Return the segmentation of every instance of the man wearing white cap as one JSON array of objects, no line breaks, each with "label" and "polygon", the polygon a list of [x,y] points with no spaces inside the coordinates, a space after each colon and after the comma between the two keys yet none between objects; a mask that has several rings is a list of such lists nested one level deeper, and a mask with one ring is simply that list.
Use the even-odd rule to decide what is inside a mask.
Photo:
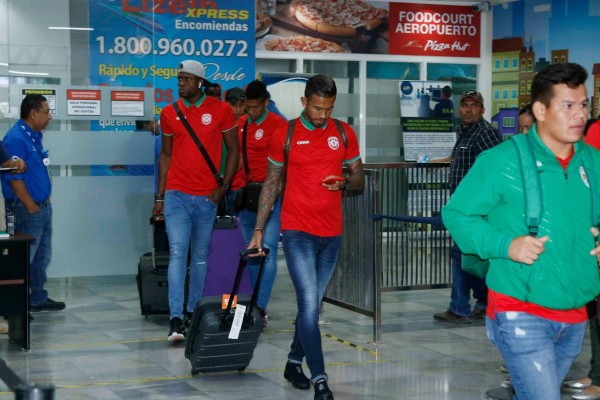
[{"label": "man wearing white cap", "polygon": [[[207,269],[208,250],[218,204],[230,188],[230,183],[239,161],[239,151],[236,124],[231,107],[218,99],[206,95],[201,88],[206,75],[204,67],[199,61],[187,60],[179,64],[178,81],[179,100],[163,109],[160,119],[162,131],[162,148],[159,161],[159,179],[153,212],[156,219],[164,215],[170,248],[168,273],[170,322],[169,341],[179,341],[185,338],[184,316],[191,315],[195,305],[202,296]],[[223,138],[227,147],[226,166],[223,178],[214,174],[178,115],[175,106],[179,108],[215,166],[221,165]],[[191,253],[187,310],[183,309],[188,250],[191,244]]]}]

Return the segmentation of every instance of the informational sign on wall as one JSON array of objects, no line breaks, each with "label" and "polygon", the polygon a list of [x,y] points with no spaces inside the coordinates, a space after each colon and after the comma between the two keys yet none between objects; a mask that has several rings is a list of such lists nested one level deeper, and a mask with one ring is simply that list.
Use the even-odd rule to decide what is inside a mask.
[{"label": "informational sign on wall", "polygon": [[389,30],[389,53],[403,55],[454,57],[480,57],[481,18],[481,13],[473,10],[471,6],[457,6],[411,3],[395,3],[390,3]]},{"label": "informational sign on wall", "polygon": [[100,90],[75,90],[69,89],[67,92],[67,116],[101,116],[101,102],[102,98]]},{"label": "informational sign on wall", "polygon": [[443,158],[450,155],[456,139],[453,123],[454,117],[454,104],[452,98],[453,91],[451,82],[445,81],[402,81],[399,85],[400,94],[401,120],[406,161],[428,162],[433,159]]},{"label": "informational sign on wall", "polygon": [[36,94],[41,95],[45,97],[49,106],[50,114],[56,115],[57,111],[57,91],[54,89],[22,89],[22,97],[31,94]]},{"label": "informational sign on wall", "polygon": [[236,86],[242,87],[255,79],[255,19],[254,14],[255,2],[246,0],[215,0],[155,2],[136,0],[98,0],[89,2],[89,26],[94,29],[90,32],[90,81],[95,85],[142,87],[155,87],[155,114],[159,115],[163,107],[178,99],[177,84],[178,65],[182,60],[191,59],[199,61],[206,67],[206,80],[222,85],[223,94],[227,89]]}]

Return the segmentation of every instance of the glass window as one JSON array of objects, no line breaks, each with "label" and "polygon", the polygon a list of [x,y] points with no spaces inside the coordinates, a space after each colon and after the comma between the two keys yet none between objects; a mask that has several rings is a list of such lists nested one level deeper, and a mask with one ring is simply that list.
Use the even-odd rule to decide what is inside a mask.
[{"label": "glass window", "polygon": [[516,58],[513,59],[513,63],[512,67],[514,68],[518,68],[518,66],[519,60]]},{"label": "glass window", "polygon": [[400,107],[399,84],[400,80],[419,80],[420,74],[420,64],[410,63],[380,62],[367,62],[366,124],[366,153],[365,158],[369,163],[386,162],[399,162],[404,160],[403,144],[402,140],[400,118]]},{"label": "glass window", "polygon": [[509,61],[508,59],[504,59],[503,62],[503,67],[504,69],[508,69],[509,67]]},{"label": "glass window", "polygon": [[495,90],[494,93],[494,98],[495,100],[499,100],[500,96],[500,94],[499,90]]},{"label": "glass window", "polygon": [[513,117],[504,117],[503,120],[503,127],[507,128],[511,128],[515,126],[515,118]]},{"label": "glass window", "polygon": [[512,92],[512,99],[516,99],[518,96],[517,90],[516,89],[512,89],[511,94]]},{"label": "glass window", "polygon": [[500,59],[496,59],[495,62],[495,69],[500,69]]},{"label": "glass window", "polygon": [[503,91],[502,97],[503,95],[503,99],[508,99],[508,91],[509,90],[505,89]]}]

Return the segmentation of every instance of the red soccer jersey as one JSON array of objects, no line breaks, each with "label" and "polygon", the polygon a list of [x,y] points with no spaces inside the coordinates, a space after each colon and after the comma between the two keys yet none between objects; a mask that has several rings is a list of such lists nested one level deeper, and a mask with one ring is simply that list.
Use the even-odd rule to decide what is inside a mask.
[{"label": "red soccer jersey", "polygon": [[242,158],[240,158],[242,173],[246,183],[250,181],[255,182],[262,182],[266,179],[268,164],[267,158],[271,147],[271,141],[274,133],[279,127],[283,126],[287,127],[287,121],[278,115],[268,111],[266,111],[258,120],[254,121],[249,120],[248,114],[242,116],[238,121],[238,130],[240,153],[243,158],[243,129],[246,121],[248,121],[246,137],[246,143],[247,147],[246,152],[250,176],[246,176],[245,169]]},{"label": "red soccer jersey", "polygon": [[584,139],[585,142],[599,150],[600,150],[600,121],[596,121],[590,126]]},{"label": "red soccer jersey", "polygon": [[[336,127],[330,118],[322,128],[316,128],[302,116],[296,122],[289,154],[287,180],[281,217],[281,230],[297,230],[323,237],[336,236],[342,234],[342,191],[330,191],[321,185],[324,178],[330,175],[342,175],[343,164],[348,164],[360,159],[357,137],[353,129],[348,124],[343,123],[348,142],[346,148]],[[287,124],[277,129],[272,140],[269,156],[269,161],[282,166],[284,161],[283,146],[286,140]]]},{"label": "red soccer jersey", "polygon": [[[185,193],[200,196],[209,195],[217,186],[216,180],[205,159],[177,115],[172,105],[168,105],[163,110],[160,117],[160,122],[163,135],[173,135],[173,142],[171,162],[167,177],[166,190],[178,190]],[[221,165],[223,133],[235,127],[235,121],[232,109],[229,105],[215,98],[204,95],[196,104],[191,104],[179,98],[178,103],[180,108],[208,153],[216,168]]]}]

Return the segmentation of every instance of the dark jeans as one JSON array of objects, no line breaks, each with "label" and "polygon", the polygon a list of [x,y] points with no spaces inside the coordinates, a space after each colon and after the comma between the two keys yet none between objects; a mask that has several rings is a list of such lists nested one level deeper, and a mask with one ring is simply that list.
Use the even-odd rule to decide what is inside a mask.
[{"label": "dark jeans", "polygon": [[320,305],[337,263],[341,241],[341,236],[329,237],[319,237],[304,232],[285,230],[283,234],[283,250],[290,275],[295,288],[298,311],[296,318],[294,337],[288,357],[289,361],[300,365],[305,357],[311,373],[311,381],[314,383],[322,378],[328,378],[325,369],[320,330],[318,323]]},{"label": "dark jeans", "polygon": [[597,303],[595,300],[588,304],[589,325],[591,346],[591,352],[590,369],[588,376],[592,381],[592,385],[596,386],[600,386],[600,329],[599,322],[596,311]]},{"label": "dark jeans", "polygon": [[469,273],[463,272],[461,264],[462,253],[458,246],[454,244],[451,251],[452,286],[451,293],[451,301],[449,306],[449,310],[460,316],[469,317],[472,315],[470,303],[471,291],[473,292],[473,297],[477,300],[473,308],[486,310],[487,304],[487,287],[484,280]]},{"label": "dark jeans", "polygon": [[30,265],[29,269],[30,301],[30,306],[38,306],[46,302],[48,294],[44,287],[47,280],[47,270],[51,259],[52,247],[51,243],[52,235],[52,207],[50,203],[39,203],[40,211],[34,214],[28,213],[25,206],[22,202],[18,201],[7,201],[5,208],[7,212],[12,211],[15,217],[15,232],[33,236],[36,240],[30,246]]}]

